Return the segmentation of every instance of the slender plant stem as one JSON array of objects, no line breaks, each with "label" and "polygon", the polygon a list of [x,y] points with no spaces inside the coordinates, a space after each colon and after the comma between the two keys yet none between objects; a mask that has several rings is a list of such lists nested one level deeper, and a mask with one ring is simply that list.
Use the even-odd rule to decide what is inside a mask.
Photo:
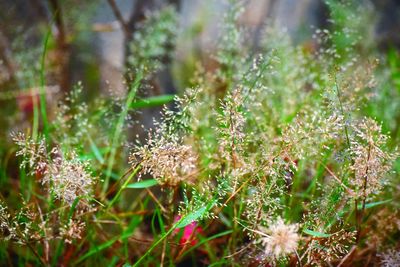
[{"label": "slender plant stem", "polygon": [[342,103],[340,90],[338,84],[337,78],[335,74],[335,85],[337,96],[339,103],[340,109],[343,117],[345,121],[344,126],[345,133],[347,144],[349,149],[351,149],[351,144],[349,136],[349,133],[347,125],[347,117],[344,111],[343,103]]},{"label": "slender plant stem", "polygon": [[131,33],[128,26],[123,17],[115,1],[116,0],[107,0],[107,1],[111,8],[114,14],[114,15],[120,24],[123,31],[127,39],[130,39],[131,35]]},{"label": "slender plant stem", "polygon": [[358,243],[361,233],[361,226],[364,214],[366,202],[367,194],[367,188],[368,180],[369,166],[368,164],[370,159],[371,151],[371,145],[369,145],[368,149],[368,153],[366,165],[367,165],[366,168],[364,176],[363,191],[362,207],[358,217],[357,232],[356,240]]},{"label": "slender plant stem", "polygon": [[40,85],[39,89],[40,91],[39,95],[40,101],[40,112],[42,119],[44,136],[47,141],[49,138],[49,130],[47,114],[46,94],[45,85],[46,82],[45,77],[45,62],[47,51],[49,41],[51,34],[51,28],[49,27],[45,37],[44,46],[41,59],[40,78]]},{"label": "slender plant stem", "polygon": [[111,174],[114,163],[117,150],[117,147],[119,147],[120,136],[122,132],[124,123],[129,110],[132,103],[136,95],[136,93],[140,85],[142,78],[142,73],[138,73],[135,78],[134,82],[132,84],[124,107],[118,119],[115,131],[112,140],[111,149],[110,154],[108,158],[108,163],[106,173],[106,177],[103,186],[102,195],[104,196],[108,187]]},{"label": "slender plant stem", "polygon": [[107,208],[107,210],[114,204],[119,197],[122,192],[127,186],[131,180],[137,173],[140,169],[141,167],[139,164],[132,172],[130,176],[128,177],[124,183],[120,188],[117,193],[108,205]]}]

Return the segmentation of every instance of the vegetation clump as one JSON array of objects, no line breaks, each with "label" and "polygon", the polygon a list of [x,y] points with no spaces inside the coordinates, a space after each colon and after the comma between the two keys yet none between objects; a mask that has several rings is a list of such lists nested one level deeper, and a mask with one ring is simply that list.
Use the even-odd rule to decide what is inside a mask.
[{"label": "vegetation clump", "polygon": [[[237,25],[243,7],[235,1],[224,18],[218,48],[213,57],[215,68],[209,69],[199,63],[186,89],[165,107],[143,139],[131,134],[142,108],[152,107],[158,98],[151,97],[142,99],[140,95],[154,84],[154,79],[174,57],[173,50],[178,34],[177,11],[171,6],[147,15],[129,42],[126,75],[126,95],[117,100],[105,97],[84,103],[81,83],[55,107],[46,107],[42,99],[35,102],[32,126],[12,135],[14,161],[19,163],[15,179],[1,180],[2,186],[11,185],[9,192],[2,189],[0,208],[0,261],[11,263],[74,266],[97,264],[112,266],[150,266],[157,265],[204,266],[352,266],[374,264],[385,266],[399,266],[400,251],[396,239],[400,232],[398,157],[397,144],[400,137],[400,128],[385,117],[400,98],[400,87],[389,97],[388,83],[396,87],[386,61],[376,65],[374,57],[383,57],[361,40],[363,24],[338,15],[349,8],[328,0],[334,22],[329,30],[316,30],[313,49],[294,43],[287,32],[267,22],[259,48],[255,49],[246,41],[245,30]],[[392,104],[381,106],[382,98]],[[50,110],[58,112],[52,117]]]}]

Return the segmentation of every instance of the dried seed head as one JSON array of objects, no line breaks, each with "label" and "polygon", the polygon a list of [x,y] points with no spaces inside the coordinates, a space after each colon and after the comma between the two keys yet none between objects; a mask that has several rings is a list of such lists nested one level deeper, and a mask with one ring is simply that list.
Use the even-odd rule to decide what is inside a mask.
[{"label": "dried seed head", "polygon": [[261,228],[262,232],[267,233],[259,239],[264,246],[265,248],[265,254],[269,256],[273,256],[277,258],[290,254],[296,251],[300,237],[298,233],[298,224],[285,224],[281,218],[279,218],[273,223],[275,224],[270,225],[268,229]]},{"label": "dried seed head", "polygon": [[54,193],[57,198],[71,205],[78,196],[84,198],[92,194],[92,187],[94,183],[94,178],[87,171],[88,168],[87,163],[79,161],[76,154],[72,153],[65,158],[62,157],[62,153],[57,149],[53,149],[52,154],[56,156],[51,161],[42,179],[42,184],[48,184],[52,193]]},{"label": "dried seed head", "polygon": [[131,161],[134,161],[137,157],[141,159],[141,165],[143,169],[143,173],[147,173],[150,174],[162,184],[171,186],[175,186],[182,182],[190,182],[195,172],[197,159],[191,147],[187,145],[180,144],[176,142],[163,139],[153,142],[153,139],[149,139],[148,144],[142,147],[131,155]]},{"label": "dried seed head", "polygon": [[371,119],[364,119],[354,129],[356,134],[355,138],[352,142],[351,153],[353,155],[354,163],[351,168],[355,174],[355,179],[351,181],[357,192],[366,197],[373,193],[375,194],[379,192],[384,181],[385,175],[390,171],[393,160],[397,157],[395,153],[389,153],[384,150],[388,137],[381,133],[381,126],[377,124],[377,122]]},{"label": "dried seed head", "polygon": [[57,198],[71,205],[77,197],[82,197],[84,198],[91,195],[94,182],[94,178],[88,171],[88,163],[80,161],[75,153],[73,152],[63,155],[62,151],[56,147],[53,148],[50,153],[47,152],[45,140],[35,141],[31,138],[27,138],[23,133],[18,133],[13,136],[13,140],[20,147],[17,156],[23,156],[22,165],[27,167],[31,170],[31,174],[38,174],[42,177],[41,182],[49,186],[50,192],[54,193]]},{"label": "dried seed head", "polygon": [[71,244],[74,239],[80,239],[81,237],[81,235],[85,228],[85,223],[81,221],[74,220],[70,220],[68,224],[64,225],[60,230],[60,235],[63,239],[67,243]]},{"label": "dried seed head", "polygon": [[356,232],[350,231],[346,231],[342,229],[342,230],[332,234],[328,237],[324,238],[317,238],[313,239],[310,243],[310,248],[308,254],[308,262],[312,264],[319,265],[336,260],[341,258],[347,254],[351,246],[355,241]]},{"label": "dried seed head", "polygon": [[38,173],[43,173],[47,166],[47,151],[46,146],[44,138],[36,141],[31,138],[26,137],[24,133],[20,132],[12,134],[12,138],[15,143],[19,148],[15,155],[23,157],[20,166],[29,168],[32,174]]},{"label": "dried seed head", "polygon": [[381,266],[386,267],[400,267],[400,251],[392,249],[378,255],[379,258],[381,258]]}]

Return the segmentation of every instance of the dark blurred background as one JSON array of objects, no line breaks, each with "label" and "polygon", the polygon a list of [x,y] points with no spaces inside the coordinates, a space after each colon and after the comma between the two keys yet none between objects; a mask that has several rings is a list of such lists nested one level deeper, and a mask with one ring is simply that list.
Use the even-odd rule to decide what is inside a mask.
[{"label": "dark blurred background", "polygon": [[[85,1],[73,0],[1,0],[0,5],[0,23],[1,73],[0,86],[1,90],[9,89],[6,82],[14,79],[20,69],[26,68],[22,62],[39,61],[44,33],[50,24],[52,34],[55,38],[56,56],[59,61],[59,77],[51,82],[59,85],[61,90],[66,90],[79,80],[83,80],[86,88],[91,90],[112,88],[116,90],[123,89],[122,80],[126,42],[128,38],[118,20],[119,12],[125,22],[128,30],[133,33],[136,27],[149,11],[158,9],[165,5],[175,5],[179,12],[182,30],[195,29],[194,33],[176,46],[177,58],[182,59],[195,50],[201,52],[205,60],[212,51],[218,31],[218,23],[221,16],[230,5],[224,1],[204,0],[92,0]],[[329,21],[329,14],[323,0],[249,0],[244,2],[245,10],[240,19],[241,24],[252,31],[254,45],[257,46],[261,29],[266,21],[285,27],[296,42],[308,42],[315,28],[325,28]],[[369,4],[374,17],[371,22],[377,43],[382,50],[391,46],[400,47],[400,0],[376,0],[371,2],[359,1],[364,5]],[[22,53],[26,54],[24,60],[20,58]]]}]

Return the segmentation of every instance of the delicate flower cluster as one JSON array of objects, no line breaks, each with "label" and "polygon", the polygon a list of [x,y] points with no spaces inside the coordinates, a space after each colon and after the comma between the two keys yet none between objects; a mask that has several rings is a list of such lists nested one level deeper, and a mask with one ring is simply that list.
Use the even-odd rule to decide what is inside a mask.
[{"label": "delicate flower cluster", "polygon": [[66,243],[67,243],[71,244],[73,240],[78,239],[80,239],[82,234],[85,229],[85,223],[81,221],[71,219],[67,224],[61,227],[60,232],[60,237],[64,239]]},{"label": "delicate flower cluster", "polygon": [[222,105],[222,115],[218,117],[219,124],[220,143],[220,150],[222,158],[230,160],[233,169],[239,168],[243,163],[242,159],[239,158],[239,154],[242,152],[245,139],[245,134],[243,130],[245,124],[245,120],[241,109],[243,108],[243,99],[240,89],[236,89],[232,94],[228,95],[226,101]]},{"label": "delicate flower cluster", "polygon": [[81,82],[78,82],[70,92],[66,96],[64,100],[59,102],[57,108],[57,115],[55,119],[54,123],[58,130],[55,133],[57,140],[62,140],[63,147],[66,147],[75,149],[80,148],[81,144],[84,143],[85,138],[87,138],[88,132],[93,127],[89,113],[88,106],[85,102],[79,101],[81,96],[82,96],[83,86]]},{"label": "delicate flower cluster", "polygon": [[149,15],[139,29],[136,30],[132,41],[129,46],[132,55],[128,57],[128,64],[136,71],[142,71],[147,74],[147,73],[151,74],[160,69],[169,49],[171,49],[176,34],[175,32],[177,20],[176,19],[176,10],[171,7],[166,7],[160,11],[154,12]]},{"label": "delicate flower cluster", "polygon": [[20,149],[16,152],[16,156],[22,156],[21,167],[26,167],[31,170],[31,174],[42,173],[46,170],[47,162],[47,151],[46,144],[44,139],[40,139],[39,141],[36,141],[31,138],[27,138],[23,132],[19,132],[12,135],[13,140],[17,145]]},{"label": "delicate flower cluster", "polygon": [[385,242],[385,241],[390,240],[393,235],[400,231],[400,212],[391,210],[384,208],[372,216],[369,224],[373,226],[373,230],[369,238],[369,244],[372,244],[377,247],[381,247]]},{"label": "delicate flower cluster", "polygon": [[55,147],[48,154],[44,139],[37,142],[31,138],[27,138],[24,134],[21,133],[14,135],[14,140],[20,149],[16,154],[23,157],[23,164],[28,166],[32,171],[41,177],[41,182],[48,185],[51,193],[52,193],[59,199],[71,205],[77,197],[82,197],[84,198],[91,195],[94,182],[94,179],[88,171],[88,163],[80,161],[75,153],[73,152],[64,155],[59,148]]},{"label": "delicate flower cluster", "polygon": [[196,165],[197,159],[191,147],[187,145],[181,144],[163,139],[159,140],[154,140],[149,135],[148,143],[140,148],[131,155],[131,162],[133,163],[139,159],[144,173],[149,173],[162,184],[170,186],[175,186],[182,182],[190,182],[194,177],[196,169]]},{"label": "delicate flower cluster", "polygon": [[18,210],[15,214],[11,214],[5,204],[0,202],[0,240],[12,241],[17,243],[24,244],[28,241],[37,240],[41,238],[37,230],[34,226],[34,222],[37,214],[33,212],[25,205],[22,209]]},{"label": "delicate flower cluster", "polygon": [[355,242],[356,233],[353,231],[346,231],[342,229],[339,231],[330,235],[329,237],[313,238],[309,245],[310,249],[307,256],[308,263],[313,264],[320,265],[324,263],[333,261],[341,258],[347,254],[351,245]]},{"label": "delicate flower cluster", "polygon": [[295,252],[298,247],[298,244],[300,240],[300,235],[296,232],[298,232],[298,224],[285,224],[281,218],[278,218],[274,223],[270,225],[267,229],[260,227],[261,232],[262,236],[259,240],[264,246],[264,250],[266,255],[272,257],[279,258],[290,254]]},{"label": "delicate flower cluster", "polygon": [[87,170],[88,166],[87,162],[81,162],[74,153],[67,155],[67,158],[63,158],[63,156],[58,148],[54,148],[51,153],[54,158],[49,162],[48,167],[42,179],[42,184],[48,184],[51,192],[54,193],[57,198],[71,205],[72,205],[75,199],[79,197],[85,198],[92,195],[92,188],[95,180]]},{"label": "delicate flower cluster", "polygon": [[329,148],[327,146],[333,142],[337,142],[343,132],[343,116],[335,114],[329,115],[315,111],[311,111],[301,116],[297,116],[292,124],[290,124],[284,132],[281,140],[286,144],[287,148],[296,159],[302,159],[311,156],[318,156]]},{"label": "delicate flower cluster", "polygon": [[0,240],[7,240],[14,239],[17,237],[16,228],[14,224],[11,216],[7,208],[4,204],[0,203]]},{"label": "delicate flower cluster", "polygon": [[362,121],[355,127],[356,137],[352,143],[351,152],[354,159],[354,163],[351,168],[355,174],[355,178],[351,182],[359,194],[365,197],[371,195],[369,194],[379,192],[384,181],[385,176],[391,168],[392,161],[396,158],[395,154],[388,153],[383,150],[388,138],[387,136],[381,133],[381,126],[371,119],[366,119]]},{"label": "delicate flower cluster", "polygon": [[382,267],[400,267],[400,252],[398,249],[397,251],[393,249],[392,249],[378,255],[381,260],[380,262]]},{"label": "delicate flower cluster", "polygon": [[191,108],[199,90],[190,90],[183,97],[175,99],[177,105],[178,111],[173,111],[165,109],[162,120],[158,122],[154,122],[155,126],[157,127],[155,131],[149,131],[147,140],[144,145],[139,145],[135,148],[130,157],[130,163],[135,164],[140,163],[144,174],[150,174],[162,184],[169,186],[175,186],[182,182],[190,183],[195,177],[197,169],[197,156],[192,146],[184,144],[182,136],[191,130],[189,125]]},{"label": "delicate flower cluster", "polygon": [[237,1],[233,0],[229,0],[230,7],[228,12],[223,16],[223,23],[224,27],[223,32],[219,38],[218,46],[219,48],[217,53],[216,58],[218,62],[221,66],[217,71],[218,76],[226,85],[230,86],[232,81],[238,73],[238,68],[244,61],[241,55],[244,49],[243,45],[243,41],[241,31],[237,24],[239,17],[244,10],[241,4]]}]

